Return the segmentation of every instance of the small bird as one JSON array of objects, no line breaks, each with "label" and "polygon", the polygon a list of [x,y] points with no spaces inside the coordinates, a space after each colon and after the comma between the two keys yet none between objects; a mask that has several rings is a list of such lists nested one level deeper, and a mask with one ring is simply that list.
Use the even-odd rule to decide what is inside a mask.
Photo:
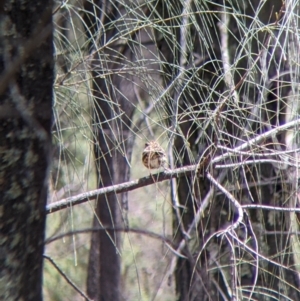
[{"label": "small bird", "polygon": [[145,144],[145,148],[142,154],[142,161],[145,167],[149,169],[157,169],[161,167],[163,167],[168,170],[167,165],[166,155],[164,149],[160,146],[158,142],[154,141],[150,141]]}]

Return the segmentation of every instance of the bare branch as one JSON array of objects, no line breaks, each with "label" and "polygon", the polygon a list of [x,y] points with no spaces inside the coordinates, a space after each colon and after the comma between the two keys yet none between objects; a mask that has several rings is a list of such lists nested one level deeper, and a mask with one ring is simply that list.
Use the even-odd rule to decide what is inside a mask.
[{"label": "bare branch", "polygon": [[111,186],[98,189],[83,193],[76,196],[70,197],[48,205],[46,209],[47,214],[55,212],[62,209],[83,203],[89,201],[96,199],[100,195],[105,195],[116,194],[131,191],[141,187],[148,186],[154,183],[156,183],[172,179],[170,178],[185,176],[183,175],[188,175],[195,171],[198,165],[192,165],[186,167],[178,168],[172,171],[166,170],[165,171],[135,180],[116,185]]},{"label": "bare branch", "polygon": [[55,268],[59,273],[67,282],[69,284],[84,298],[85,298],[85,300],[91,301],[93,300],[89,299],[87,295],[78,288],[76,284],[75,285],[71,279],[65,274],[55,262],[52,258],[46,255],[43,255],[43,257],[49,261]]},{"label": "bare branch", "polygon": [[[112,186],[106,187],[99,189],[94,190],[75,196],[67,198],[51,204],[46,207],[47,214],[55,212],[59,210],[93,200],[97,198],[97,196],[102,195],[117,194],[119,193],[131,191],[141,187],[148,186],[160,182],[174,178],[190,175],[194,172],[199,169],[199,164],[194,164],[196,165],[192,165],[162,172],[139,179]],[[273,135],[275,135],[289,128],[294,127],[300,123],[300,119],[287,123],[264,133],[250,140],[235,148],[230,152],[221,155],[213,159],[212,159],[211,163],[219,162],[231,156],[233,152],[237,152],[248,149],[250,147],[258,144]]]},{"label": "bare branch", "polygon": [[241,207],[244,209],[255,209],[268,210],[272,210],[284,212],[300,212],[300,208],[288,208],[282,207],[270,206],[258,204],[250,204],[246,205],[242,205]]}]

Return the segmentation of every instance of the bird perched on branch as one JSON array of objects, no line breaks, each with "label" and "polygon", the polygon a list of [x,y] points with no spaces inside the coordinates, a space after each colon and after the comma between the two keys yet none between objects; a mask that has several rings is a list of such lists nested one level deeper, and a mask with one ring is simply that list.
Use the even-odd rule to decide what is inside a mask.
[{"label": "bird perched on branch", "polygon": [[164,149],[160,146],[158,142],[154,141],[150,141],[145,144],[145,149],[143,150],[142,157],[142,161],[145,167],[149,169],[157,169],[161,167],[165,169],[169,169],[167,168],[167,164],[166,155]]}]

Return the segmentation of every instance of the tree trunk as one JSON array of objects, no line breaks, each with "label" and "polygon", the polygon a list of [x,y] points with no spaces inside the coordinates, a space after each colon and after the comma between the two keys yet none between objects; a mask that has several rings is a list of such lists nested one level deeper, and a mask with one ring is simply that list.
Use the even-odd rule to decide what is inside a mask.
[{"label": "tree trunk", "polygon": [[[253,25],[253,18],[265,25],[274,24],[279,25],[284,16],[280,11],[283,1],[265,1],[261,7],[261,1],[226,2],[226,11],[223,1],[199,4],[184,0],[181,7],[163,3],[160,12],[160,19],[167,20],[164,25],[169,27],[160,43],[161,56],[169,65],[177,68],[165,67],[166,86],[175,86],[172,98],[170,125],[177,133],[174,143],[177,166],[202,162],[205,157],[211,159],[220,154],[219,145],[233,148],[271,128],[275,127],[285,122],[286,98],[292,86],[289,82],[290,74],[286,75],[292,61],[283,60],[286,34],[275,30],[268,36],[266,32],[258,31],[245,42],[246,37]],[[244,248],[234,240],[220,238],[215,233],[223,230],[237,219],[237,213],[228,199],[222,194],[211,198],[194,234],[198,236],[187,242],[184,252],[193,256],[178,260],[175,276],[177,296],[179,301],[198,300],[241,300],[241,290],[237,289],[253,285],[253,298],[265,301],[264,292],[257,287],[269,288],[277,297],[284,286],[285,294],[293,299],[299,299],[298,283],[295,271],[276,267],[257,257],[258,271],[254,269],[253,265],[238,261]],[[284,184],[280,182],[287,176],[282,171],[275,183],[272,179],[276,174],[273,164],[257,164],[252,168],[232,168],[224,169],[220,172],[212,166],[202,166],[201,178],[193,177],[178,181],[177,194],[182,209],[179,215],[174,213],[174,234],[177,244],[186,238],[185,233],[180,233],[178,223],[187,231],[195,218],[195,214],[201,207],[212,184],[204,177],[207,172],[221,181],[220,185],[230,184],[247,187],[239,190],[235,189],[231,193],[242,204],[252,203],[279,206],[287,202],[291,195],[285,198],[281,195]],[[253,236],[249,243],[253,249],[257,246],[263,255],[290,266],[295,258],[286,251],[288,236],[281,233],[288,228],[289,220],[286,214],[258,210],[249,212],[249,220],[245,219],[245,227]],[[277,149],[279,143],[285,144],[283,135],[275,137],[279,141],[276,147],[273,138],[265,142],[268,147]],[[228,49],[224,49],[222,27],[225,23],[225,14],[230,21],[226,24]],[[229,51],[229,63],[231,70],[225,70],[224,55],[225,50]],[[270,185],[258,185],[248,188],[248,183],[256,184],[264,178]],[[254,254],[246,251],[245,261],[253,259]],[[232,82],[225,81],[230,71],[233,75]],[[277,234],[262,235],[261,232],[278,231]],[[209,244],[205,245],[210,235],[214,235]],[[291,285],[283,285],[287,278]],[[235,235],[241,235],[241,226]],[[242,12],[244,18],[240,17],[238,12]],[[281,19],[278,22],[275,11]],[[277,192],[283,197],[277,199]],[[175,38],[177,43],[169,43]]]},{"label": "tree trunk", "polygon": [[[115,37],[122,26],[123,22],[120,16],[125,8],[120,4],[107,3],[107,6],[103,6],[101,1],[90,1],[85,3],[86,14],[84,19],[90,41],[90,50],[93,54],[92,74],[93,78],[94,118],[93,122],[94,128],[95,146],[94,148],[99,188],[116,184],[129,180],[130,172],[128,162],[130,162],[134,138],[131,130],[132,120],[137,101],[133,82],[137,82],[132,75],[124,73],[121,78],[116,70],[127,65],[131,60],[133,52],[128,44],[120,44],[118,39],[113,43],[109,43],[109,48],[104,44]],[[107,230],[92,234],[92,238],[89,259],[87,285],[88,296],[95,300],[120,300],[120,232],[111,230]],[[98,197],[93,226],[113,227],[128,226],[126,221],[127,199],[127,194]],[[100,44],[104,48],[102,52],[93,52]],[[96,27],[100,18],[103,22],[101,27]],[[95,38],[99,40],[99,45],[94,44]],[[115,26],[110,25],[115,21]]]},{"label": "tree trunk", "polygon": [[53,67],[52,14],[52,1],[27,1],[20,3],[8,0],[0,1],[0,115],[0,176],[0,231],[1,235],[0,246],[1,250],[0,261],[1,270],[0,293],[0,300],[30,300],[35,301],[42,300],[42,282],[44,239],[46,212],[48,170],[50,162],[51,138]]}]

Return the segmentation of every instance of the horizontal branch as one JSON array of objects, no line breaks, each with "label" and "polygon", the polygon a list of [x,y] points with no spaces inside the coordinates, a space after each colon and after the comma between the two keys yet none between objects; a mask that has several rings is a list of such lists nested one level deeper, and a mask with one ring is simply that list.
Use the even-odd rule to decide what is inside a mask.
[{"label": "horizontal branch", "polygon": [[192,165],[171,170],[166,170],[163,172],[158,173],[149,175],[149,176],[127,182],[98,189],[87,192],[55,202],[46,206],[46,213],[49,214],[71,206],[77,205],[82,203],[96,199],[99,195],[106,195],[117,194],[134,190],[138,188],[151,185],[155,183],[161,182],[176,177],[180,177],[186,175],[192,174],[199,166],[198,164]]},{"label": "horizontal branch", "polygon": [[[233,152],[238,152],[243,151],[253,146],[259,145],[260,143],[270,137],[275,136],[281,132],[282,132],[290,128],[298,127],[300,123],[300,119],[298,119],[292,121],[276,127],[257,136],[243,143],[237,147],[233,149]],[[217,157],[212,160],[212,163],[216,163],[224,160],[232,156],[231,152],[226,152],[228,153],[222,154],[223,155]]]},{"label": "horizontal branch", "polygon": [[[179,168],[172,170],[168,170],[135,180],[119,184],[90,191],[49,204],[46,208],[46,213],[49,214],[71,206],[77,205],[95,199],[101,195],[106,195],[117,194],[134,190],[141,187],[152,185],[152,184],[180,177],[191,174],[199,169],[202,170],[203,164],[206,165],[205,159],[203,163],[202,163]],[[254,138],[253,138],[239,146],[226,153],[211,159],[210,164],[214,164],[218,162],[224,161],[234,154],[231,153],[236,153],[247,150],[247,149],[264,141],[268,138],[290,128],[300,125],[300,119],[298,119],[282,125],[263,133]]]},{"label": "horizontal branch", "polygon": [[279,207],[267,205],[255,204],[248,204],[240,206],[244,209],[253,209],[270,210],[281,211],[281,212],[285,211],[286,212],[300,212],[300,208],[292,207],[291,208],[287,207]]}]

